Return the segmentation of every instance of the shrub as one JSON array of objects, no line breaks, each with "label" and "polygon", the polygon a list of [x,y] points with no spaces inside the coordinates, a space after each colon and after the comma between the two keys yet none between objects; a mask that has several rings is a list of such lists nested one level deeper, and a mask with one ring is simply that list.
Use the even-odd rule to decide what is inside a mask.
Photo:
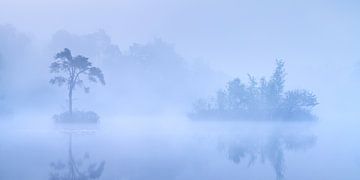
[{"label": "shrub", "polygon": [[274,72],[269,80],[261,78],[258,82],[253,76],[249,75],[249,83],[245,84],[238,78],[228,82],[227,87],[223,90],[219,90],[215,96],[208,99],[199,99],[194,105],[194,110],[189,116],[193,118],[220,118],[251,119],[274,120],[314,119],[314,117],[311,113],[312,108],[318,104],[316,96],[311,92],[307,90],[292,90],[284,92],[285,75],[284,62],[282,61],[277,61],[277,65]]},{"label": "shrub", "polygon": [[58,115],[54,115],[53,119],[54,117],[55,122],[60,123],[96,123],[99,121],[99,117],[95,112],[89,111],[86,112],[82,111],[73,111],[72,113],[68,112],[65,112]]}]

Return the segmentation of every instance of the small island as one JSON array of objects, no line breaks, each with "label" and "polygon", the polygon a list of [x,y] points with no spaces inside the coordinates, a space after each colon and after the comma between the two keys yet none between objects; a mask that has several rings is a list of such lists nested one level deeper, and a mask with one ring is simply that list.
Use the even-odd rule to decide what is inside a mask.
[{"label": "small island", "polygon": [[198,119],[207,120],[211,119],[215,120],[219,119],[240,120],[255,120],[272,121],[276,120],[285,121],[314,120],[315,116],[312,112],[312,110],[318,103],[316,96],[311,91],[299,89],[284,91],[285,77],[286,75],[284,65],[284,61],[280,60],[276,60],[276,67],[272,75],[268,80],[264,77],[257,81],[254,76],[248,75],[248,84],[243,83],[238,77],[229,82],[228,81],[226,88],[218,91],[215,96],[208,98],[200,99],[194,104],[193,111],[188,115],[192,119]]}]

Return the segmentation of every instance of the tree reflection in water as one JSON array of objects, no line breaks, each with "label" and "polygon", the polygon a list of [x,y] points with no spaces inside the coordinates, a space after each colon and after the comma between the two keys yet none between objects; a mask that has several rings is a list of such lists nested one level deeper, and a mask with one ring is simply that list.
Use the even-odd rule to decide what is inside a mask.
[{"label": "tree reflection in water", "polygon": [[75,158],[73,154],[72,147],[72,133],[69,134],[69,139],[68,160],[66,163],[62,161],[53,162],[50,164],[52,171],[50,174],[50,180],[94,180],[99,179],[102,174],[104,170],[105,165],[105,161],[101,161],[100,163],[93,163],[90,161],[90,157],[88,153],[85,153],[83,157],[78,159]]},{"label": "tree reflection in water", "polygon": [[305,150],[313,146],[316,142],[316,137],[313,135],[305,134],[296,132],[292,133],[288,133],[283,131],[277,131],[272,133],[267,137],[263,140],[256,140],[253,138],[244,138],[222,145],[227,154],[229,159],[235,163],[238,164],[243,161],[247,161],[249,167],[258,161],[262,163],[266,162],[270,163],[274,170],[277,180],[284,179],[285,169],[285,157],[284,155],[286,151]]}]

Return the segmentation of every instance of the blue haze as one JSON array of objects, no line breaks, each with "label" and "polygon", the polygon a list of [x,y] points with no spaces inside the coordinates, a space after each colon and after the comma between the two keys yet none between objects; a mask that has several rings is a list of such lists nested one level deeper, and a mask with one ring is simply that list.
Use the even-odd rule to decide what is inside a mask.
[{"label": "blue haze", "polygon": [[[73,134],[71,144],[72,155],[77,160],[85,159],[81,173],[101,172],[100,179],[110,180],[175,179],[300,179],[360,179],[360,147],[358,140],[360,89],[360,21],[359,2],[352,0],[296,0],[292,1],[278,0],[225,0],[221,1],[209,0],[72,0],[1,0],[0,5],[0,162],[0,180],[28,180],[51,179],[51,173],[57,172],[54,162],[69,162],[69,133]],[[210,99],[215,96],[218,90],[226,88],[228,82],[238,78],[245,83],[249,73],[255,77],[272,77],[275,60],[284,60],[286,72],[284,92],[296,89],[310,90],[316,96],[318,104],[311,110],[316,120],[304,122],[273,121],[265,116],[266,121],[235,121],[219,116],[220,121],[195,121],[187,116],[193,109],[193,104],[200,98]],[[54,55],[68,47],[74,55],[84,55],[96,67],[100,68],[104,74],[106,86],[90,84],[90,93],[85,93],[79,89],[75,89],[73,103],[75,111],[94,111],[100,118],[98,124],[86,126],[63,126],[54,122],[53,116],[68,110],[67,87],[50,86],[49,81],[52,77],[49,67],[54,60]],[[87,170],[89,163],[98,163],[92,167],[94,171]],[[88,173],[85,179],[91,179]]]}]

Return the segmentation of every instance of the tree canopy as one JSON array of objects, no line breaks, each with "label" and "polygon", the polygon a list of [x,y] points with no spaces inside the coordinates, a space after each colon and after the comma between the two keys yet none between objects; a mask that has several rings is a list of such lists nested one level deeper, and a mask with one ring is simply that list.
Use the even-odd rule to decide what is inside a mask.
[{"label": "tree canopy", "polygon": [[216,96],[208,99],[199,99],[194,105],[194,112],[190,115],[193,117],[204,117],[208,118],[212,117],[219,118],[238,118],[271,120],[278,119],[288,120],[293,119],[311,119],[314,117],[311,113],[312,108],[318,104],[316,96],[311,92],[307,90],[302,90],[298,89],[294,90],[284,91],[285,77],[286,75],[284,66],[284,62],[279,60],[280,61],[276,61],[276,67],[272,75],[269,80],[262,78],[258,81],[251,75],[248,76],[248,84],[243,83],[238,77],[228,83],[226,88],[217,92]]},{"label": "tree canopy", "polygon": [[89,59],[80,55],[74,57],[69,49],[65,48],[64,50],[60,52],[55,55],[55,62],[51,63],[50,68],[50,72],[58,74],[57,76],[53,77],[50,81],[51,84],[57,85],[61,86],[65,84],[67,85],[69,100],[69,112],[72,113],[72,96],[73,90],[77,87],[84,88],[85,92],[89,92],[89,87],[85,85],[84,81],[82,76],[87,76],[87,79],[92,82],[99,82],[104,85],[105,85],[104,75],[100,69],[91,65],[93,64],[87,60]]}]

